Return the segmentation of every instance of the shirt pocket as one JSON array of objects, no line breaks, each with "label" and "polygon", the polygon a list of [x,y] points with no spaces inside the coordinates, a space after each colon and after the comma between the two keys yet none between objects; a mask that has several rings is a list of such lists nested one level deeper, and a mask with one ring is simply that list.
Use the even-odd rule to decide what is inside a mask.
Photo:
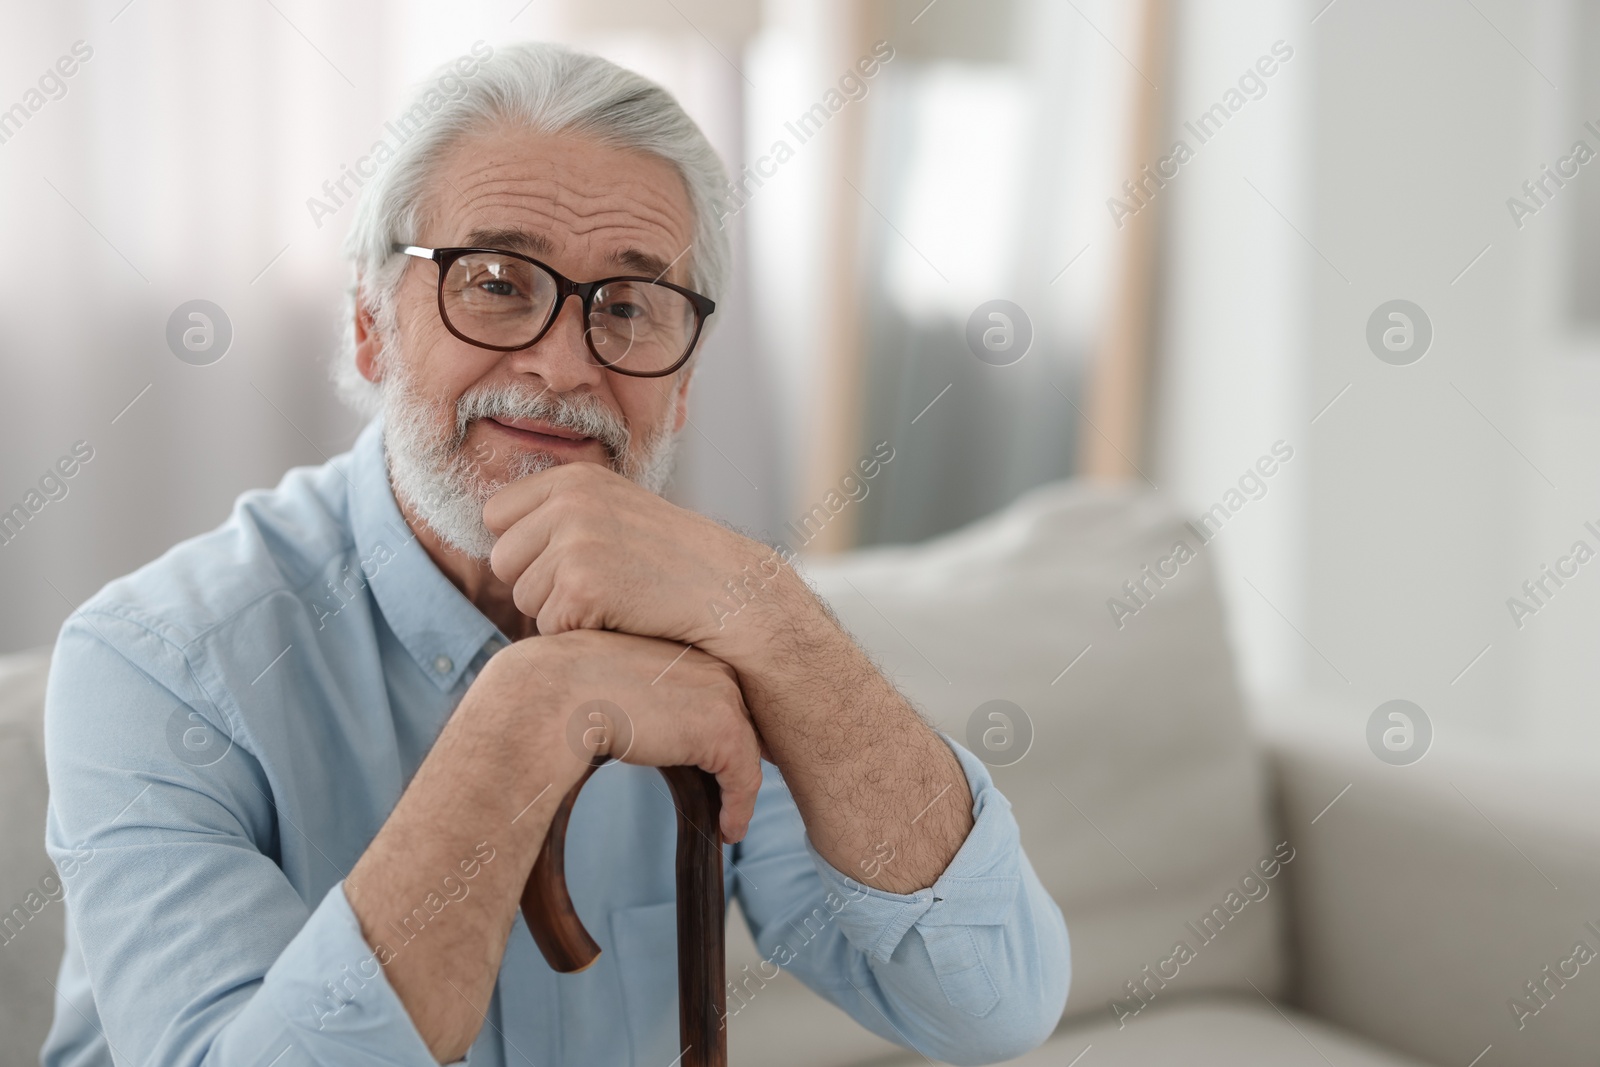
[{"label": "shirt pocket", "polygon": [[680,1057],[676,941],[676,901],[670,901],[626,908],[612,912],[610,926],[616,957],[614,961],[621,979],[625,1023],[632,1048],[632,1063],[637,1067],[664,1067]]}]

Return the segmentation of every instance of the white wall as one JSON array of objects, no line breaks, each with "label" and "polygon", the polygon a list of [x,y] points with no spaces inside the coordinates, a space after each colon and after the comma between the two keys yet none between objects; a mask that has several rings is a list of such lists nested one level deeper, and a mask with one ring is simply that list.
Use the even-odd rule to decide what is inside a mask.
[{"label": "white wall", "polygon": [[[1161,93],[1175,120],[1166,145],[1182,139],[1195,154],[1157,195],[1156,206],[1167,213],[1166,264],[1156,401],[1155,482],[1197,517],[1238,486],[1240,477],[1281,440],[1294,452],[1265,482],[1266,490],[1227,519],[1209,547],[1221,572],[1244,683],[1255,694],[1298,686],[1306,660],[1317,656],[1297,633],[1306,622],[1304,511],[1314,463],[1306,378],[1308,286],[1319,282],[1300,238],[1277,212],[1305,227],[1311,211],[1308,116],[1315,75],[1314,45],[1301,4],[1285,0],[1252,0],[1227,4],[1176,4],[1175,51]],[[1265,65],[1275,73],[1204,143],[1181,122],[1194,122],[1280,41],[1291,57]]]},{"label": "white wall", "polygon": [[[1501,584],[1495,648],[1507,650],[1509,702],[1529,729],[1529,740],[1543,750],[1580,755],[1600,741],[1600,716],[1596,715],[1596,694],[1600,692],[1600,567],[1590,563],[1517,630],[1504,600],[1580,538],[1599,551],[1600,538],[1582,528],[1585,521],[1600,526],[1600,337],[1575,331],[1564,308],[1569,251],[1577,242],[1592,243],[1597,235],[1579,229],[1578,195],[1600,202],[1600,166],[1582,166],[1576,185],[1563,189],[1519,231],[1512,226],[1509,210],[1498,218],[1496,248],[1511,250],[1519,313],[1513,322],[1514,335],[1527,340],[1511,351],[1520,369],[1519,412],[1528,451],[1559,487],[1552,491],[1542,481],[1521,486],[1515,535]],[[1600,128],[1600,100],[1579,98],[1580,72],[1593,81],[1593,38],[1594,16],[1581,24],[1575,4],[1549,4],[1530,22],[1527,53],[1562,89],[1557,93],[1535,75],[1524,76],[1526,115],[1514,179],[1518,186],[1542,164],[1555,162],[1579,137],[1600,152],[1600,137],[1584,127],[1586,119]]]},{"label": "white wall", "polygon": [[[1313,393],[1330,397],[1348,381],[1352,389],[1317,426],[1308,562],[1313,631],[1351,677],[1350,693],[1372,705],[1394,696],[1414,700],[1430,713],[1442,742],[1453,727],[1513,738],[1527,736],[1537,717],[1516,677],[1528,642],[1516,642],[1504,607],[1533,513],[1560,499],[1548,481],[1572,487],[1578,471],[1542,441],[1530,402],[1549,359],[1546,331],[1529,331],[1527,279],[1542,255],[1537,243],[1512,228],[1503,202],[1538,158],[1536,120],[1562,99],[1529,64],[1548,6],[1408,4],[1343,3],[1319,20],[1320,71],[1315,118],[1316,215],[1313,238],[1350,279],[1348,285],[1319,270],[1314,303]],[[1364,323],[1375,306],[1397,296],[1415,301],[1427,311],[1436,331],[1433,346],[1421,362],[1398,368],[1375,359],[1363,340]],[[1312,670],[1313,684],[1333,689],[1328,672]],[[1490,251],[1462,275],[1487,244]]]},{"label": "white wall", "polygon": [[[1600,561],[1587,566],[1518,630],[1506,600],[1581,537],[1600,551],[1584,520],[1600,521],[1600,347],[1570,329],[1563,306],[1567,244],[1578,239],[1575,185],[1564,188],[1518,230],[1505,201],[1581,137],[1600,150],[1575,99],[1576,63],[1589,54],[1564,3],[1320,0],[1295,3],[1260,0],[1184,20],[1176,108],[1187,116],[1223,89],[1234,71],[1279,36],[1293,44],[1296,56],[1173,183],[1159,479],[1194,507],[1204,506],[1275,436],[1292,440],[1297,454],[1263,498],[1234,517],[1216,542],[1248,684],[1260,698],[1302,687],[1332,698],[1355,722],[1382,701],[1403,696],[1429,712],[1439,745],[1474,738],[1528,744],[1571,755],[1600,738],[1593,695],[1600,684]],[[1380,362],[1365,342],[1366,320],[1379,304],[1400,297],[1421,305],[1434,326],[1431,350],[1408,367]],[[1598,165],[1583,168],[1574,182],[1600,182]]]}]

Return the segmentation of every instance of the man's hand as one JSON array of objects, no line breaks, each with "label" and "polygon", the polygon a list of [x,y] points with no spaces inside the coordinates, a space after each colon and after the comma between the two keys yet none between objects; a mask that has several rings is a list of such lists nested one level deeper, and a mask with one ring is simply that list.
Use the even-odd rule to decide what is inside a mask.
[{"label": "man's hand", "polygon": [[656,767],[696,766],[717,778],[722,791],[721,828],[724,841],[739,841],[748,829],[761,779],[760,744],[731,666],[701,651],[658,639],[598,630],[573,630],[561,634],[528,639],[501,650],[492,660],[507,677],[494,685],[525,694],[542,688],[550,690],[543,700],[566,719],[560,727],[573,754],[606,755],[631,764]]},{"label": "man's hand", "polygon": [[[463,1056],[483,1024],[480,1006],[489,1000],[523,890],[556,809],[595,753],[616,756],[630,763],[655,766],[694,765],[716,776],[722,789],[721,831],[727,841],[742,838],[749,824],[760,779],[758,742],[731,668],[702,652],[658,640],[595,630],[520,641],[497,652],[473,682],[392,812],[344,882],[345,894],[370,944],[382,940],[463,861],[483,860],[472,890],[443,912],[402,952],[380,962],[418,1031],[441,1063]],[[611,713],[605,730],[589,730],[588,709],[615,704],[626,716]]]},{"label": "man's hand", "polygon": [[[744,670],[744,649],[759,647],[748,617],[738,627],[724,626],[725,617],[748,600],[759,603],[758,614],[776,611],[821,613],[810,595],[796,596],[797,579],[770,549],[689,510],[678,507],[608,469],[593,463],[569,463],[527,476],[498,491],[484,506],[484,522],[499,537],[489,562],[496,576],[513,587],[515,605],[524,614],[537,619],[540,634],[548,635],[581,629],[614,630],[696,645]],[[736,648],[730,630],[748,639]]]},{"label": "man's hand", "polygon": [[[816,848],[834,867],[893,893],[929,887],[948,865],[972,826],[972,794],[956,756],[840,627],[800,578],[767,548],[656,496],[596,463],[569,463],[527,476],[502,489],[484,505],[484,523],[500,536],[489,561],[495,574],[511,587],[518,610],[536,617],[542,634],[566,635],[584,629],[621,631],[694,644],[733,669],[762,742],[783,774]],[[737,616],[729,621],[714,610],[714,603],[738,603]]]}]

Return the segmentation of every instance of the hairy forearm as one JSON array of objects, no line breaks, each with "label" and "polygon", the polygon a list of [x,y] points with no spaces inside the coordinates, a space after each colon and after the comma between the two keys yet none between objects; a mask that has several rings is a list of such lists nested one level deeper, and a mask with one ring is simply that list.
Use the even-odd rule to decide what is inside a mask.
[{"label": "hairy forearm", "polygon": [[713,650],[738,670],[746,702],[773,759],[783,773],[815,847],[838,870],[876,888],[903,894],[930,886],[954,858],[972,825],[970,788],[955,754],[883,675],[802,582],[786,568],[767,603],[741,619],[747,627]]},{"label": "hairy forearm", "polygon": [[433,1055],[443,1063],[463,1056],[479,1031],[524,886],[554,812],[582,766],[563,744],[529,744],[531,713],[518,722],[469,694],[447,725],[390,816],[346,879],[346,895],[389,981]]}]

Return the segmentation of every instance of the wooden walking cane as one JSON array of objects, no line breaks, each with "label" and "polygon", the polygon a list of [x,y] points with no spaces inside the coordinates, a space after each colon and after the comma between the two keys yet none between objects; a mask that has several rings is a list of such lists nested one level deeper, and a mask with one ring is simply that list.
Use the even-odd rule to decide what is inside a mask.
[{"label": "wooden walking cane", "polygon": [[[726,1034],[721,1022],[725,1013],[724,909],[723,871],[719,829],[720,789],[714,777],[697,768],[681,766],[659,768],[670,789],[677,812],[676,874],[679,1018],[682,1067],[727,1067]],[[560,973],[583,971],[597,959],[601,950],[576,915],[564,877],[564,851],[569,816],[580,790],[605,759],[591,765],[558,806],[521,899],[522,911],[534,938],[549,965]]]}]

